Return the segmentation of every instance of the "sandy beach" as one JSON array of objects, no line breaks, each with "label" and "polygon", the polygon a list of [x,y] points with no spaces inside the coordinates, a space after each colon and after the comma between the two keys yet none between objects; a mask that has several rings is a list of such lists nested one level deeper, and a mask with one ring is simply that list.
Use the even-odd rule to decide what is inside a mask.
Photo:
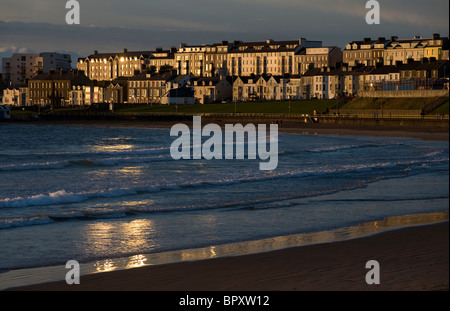
[{"label": "sandy beach", "polygon": [[[354,136],[371,136],[394,137],[401,137],[428,140],[445,141],[449,141],[449,129],[444,127],[432,127],[396,126],[382,125],[376,126],[372,125],[350,124],[324,124],[318,123],[314,124],[298,122],[286,121],[279,123],[279,132],[290,133],[320,135],[336,135],[341,136],[345,135]],[[147,128],[169,128],[178,123],[184,123],[192,128],[192,121],[154,121],[132,120],[62,120],[58,121],[24,122],[30,124],[61,125],[84,126],[128,127]],[[233,124],[241,122],[245,125],[246,123],[241,120],[229,121],[214,119],[202,118],[202,126],[210,123],[214,123],[223,127],[226,124]],[[260,122],[269,124],[271,122]],[[261,123],[256,121],[254,123]]]},{"label": "sandy beach", "polygon": [[[401,229],[377,234],[372,236],[345,241],[292,248],[263,253],[144,267],[82,276],[80,285],[69,286],[63,281],[16,288],[9,290],[44,291],[444,291],[449,291],[449,231],[448,222]],[[414,138],[428,140],[448,141],[448,129],[442,128],[388,127],[356,126],[292,123],[285,122],[279,127],[280,132],[294,133],[336,135],[354,135]],[[46,123],[57,125],[131,127],[168,128],[177,122],[107,121],[62,121]],[[369,270],[364,267],[369,260],[376,260],[380,263],[381,285],[368,285],[365,281],[366,274]],[[213,121],[205,121],[203,125]]]},{"label": "sandy beach", "polygon": [[[361,238],[339,242],[313,245],[257,254],[153,266],[82,276],[80,285],[69,286],[64,282],[48,283],[13,289],[32,291],[440,291],[449,289],[449,222],[395,230]],[[377,260],[380,265],[380,285],[368,285],[365,281],[365,277],[369,270],[364,267],[369,260]]]}]

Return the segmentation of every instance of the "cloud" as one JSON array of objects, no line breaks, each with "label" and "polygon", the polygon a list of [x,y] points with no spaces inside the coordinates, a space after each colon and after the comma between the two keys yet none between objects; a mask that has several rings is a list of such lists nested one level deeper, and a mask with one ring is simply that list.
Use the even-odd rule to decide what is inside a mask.
[{"label": "cloud", "polygon": [[67,51],[73,55],[90,55],[94,49],[106,52],[117,52],[125,48],[132,50],[150,50],[156,47],[169,48],[183,42],[190,44],[207,44],[227,40],[259,41],[268,39],[281,40],[293,40],[303,37],[313,40],[321,40],[326,45],[335,45],[343,47],[349,42],[367,37],[388,37],[395,35],[401,38],[409,38],[418,34],[429,38],[435,31],[448,36],[448,0],[430,0],[425,2],[417,0],[379,0],[381,8],[381,25],[367,25],[365,21],[366,9],[364,0],[276,0],[166,0],[162,1],[146,0],[99,0],[93,1],[79,0],[81,8],[81,25],[65,25],[65,0],[14,0],[3,6],[0,12],[0,48],[3,54],[16,52],[21,49],[28,51]]},{"label": "cloud", "polygon": [[158,47],[169,48],[173,46],[177,46],[182,42],[193,44],[214,43],[223,40],[233,41],[236,37],[245,40],[251,40],[256,37],[260,38],[261,34],[215,31],[207,30],[201,31],[158,28],[142,29],[123,27],[110,27],[59,25],[44,23],[0,22],[0,57],[9,57],[14,53],[23,52],[34,53],[47,52],[51,51],[71,54],[73,63],[80,57],[85,57],[95,50],[102,52],[119,52],[125,48],[129,50],[152,50]]}]

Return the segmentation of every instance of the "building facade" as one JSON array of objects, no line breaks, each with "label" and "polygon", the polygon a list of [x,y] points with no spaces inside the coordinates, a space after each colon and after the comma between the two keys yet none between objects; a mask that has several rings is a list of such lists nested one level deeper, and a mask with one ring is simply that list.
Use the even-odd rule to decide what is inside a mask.
[{"label": "building facade", "polygon": [[298,65],[295,64],[295,56],[302,48],[313,47],[322,47],[322,41],[309,41],[301,37],[299,40],[291,41],[278,41],[268,40],[264,42],[246,42],[235,43],[230,50],[228,54],[228,70],[230,75],[235,76],[250,76],[251,74],[260,75],[273,75],[298,74]]},{"label": "building facade", "polygon": [[302,99],[301,89],[302,87],[302,77],[299,75],[287,75],[282,76],[262,75],[258,76],[254,75],[245,77],[238,77],[234,80],[233,87],[233,100],[238,101],[268,101],[291,100],[297,100]]},{"label": "building facade", "polygon": [[149,61],[149,65],[148,69],[157,73],[161,71],[161,69],[167,70],[171,70],[176,67],[175,66],[175,54],[177,50],[176,47],[173,47],[169,50],[163,50],[162,48],[158,48],[150,54],[152,55],[152,56]]},{"label": "building facade", "polygon": [[227,79],[225,75],[220,77],[203,77],[192,80],[190,84],[194,90],[194,95],[196,103],[205,104],[216,102],[219,102],[231,100],[232,96],[232,87],[230,79]]},{"label": "building facade", "polygon": [[71,71],[71,56],[68,54],[64,54],[52,52],[45,52],[38,54],[14,54],[9,58],[3,58],[2,61],[3,79],[6,83],[14,85],[20,85],[27,84],[27,80],[30,79],[41,71],[46,72],[53,70],[57,71],[61,69]]},{"label": "building facade", "polygon": [[314,68],[330,67],[334,67],[338,64],[343,62],[343,54],[342,50],[338,47],[317,47],[315,48],[304,48],[299,51],[295,56],[294,61],[295,70],[295,74],[304,74],[308,70]]},{"label": "building facade", "polygon": [[424,58],[429,58],[433,57],[437,60],[447,59],[448,55],[449,37],[441,37],[439,33],[434,33],[431,38],[423,38],[419,36],[409,39],[399,39],[395,35],[388,39],[381,37],[376,40],[370,38],[366,38],[362,41],[354,41],[347,44],[343,54],[343,62],[351,66],[357,66],[359,63],[367,66],[374,66],[378,63],[382,63],[385,65],[394,65],[399,61],[403,63],[407,63],[409,58],[417,62]]},{"label": "building facade", "polygon": [[70,93],[73,89],[73,86],[91,85],[91,81],[86,77],[82,71],[75,70],[71,72],[60,70],[59,72],[51,71],[48,73],[40,73],[28,81],[29,96],[31,105],[37,105],[42,106],[51,105],[52,107],[69,106],[70,104],[69,99]]},{"label": "building facade", "polygon": [[86,76],[91,80],[104,81],[111,81],[118,78],[129,77],[134,76],[136,72],[142,72],[149,66],[152,55],[150,51],[136,51],[134,52],[124,49],[122,53],[98,53],[98,51],[94,51],[94,53],[85,58],[78,59],[77,69],[84,71]]}]

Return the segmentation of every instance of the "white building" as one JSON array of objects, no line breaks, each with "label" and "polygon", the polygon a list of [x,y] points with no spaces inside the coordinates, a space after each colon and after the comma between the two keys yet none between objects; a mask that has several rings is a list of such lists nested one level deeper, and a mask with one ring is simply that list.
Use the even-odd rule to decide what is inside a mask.
[{"label": "white building", "polygon": [[71,56],[68,54],[64,54],[52,52],[44,52],[39,54],[28,54],[22,53],[18,54],[14,54],[9,58],[3,58],[2,63],[3,79],[4,81],[13,85],[22,84],[26,84],[26,81],[36,75],[39,71],[48,72],[51,70],[59,71],[60,69],[71,70]]}]

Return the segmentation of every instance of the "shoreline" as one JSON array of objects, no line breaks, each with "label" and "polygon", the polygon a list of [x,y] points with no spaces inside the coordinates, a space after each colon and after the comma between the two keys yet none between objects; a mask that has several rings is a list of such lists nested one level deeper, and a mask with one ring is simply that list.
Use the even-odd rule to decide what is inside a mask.
[{"label": "shoreline", "polygon": [[[329,242],[312,245],[286,248],[279,250],[242,255],[165,264],[82,276],[82,285],[68,288],[66,282],[48,283],[6,289],[13,290],[159,290],[208,290],[262,290],[302,291],[341,290],[448,290],[448,220],[445,223],[404,228],[345,241]],[[325,125],[284,122],[279,132],[298,134],[400,137],[429,140],[448,141],[448,131],[441,128],[431,129],[427,132],[423,128],[405,127]],[[395,280],[373,287],[367,287],[364,281],[365,270],[363,266],[368,259],[362,263],[361,258],[368,256],[360,252],[364,249],[370,254],[381,254],[384,263],[393,260],[389,268]],[[26,124],[84,126],[130,127],[145,128],[169,128],[181,121],[161,122],[121,121],[84,121],[26,122]],[[356,284],[355,274],[349,272],[350,265],[362,267]],[[298,270],[294,260],[285,257],[290,256],[302,259],[302,271]],[[376,253],[367,248],[367,244],[376,246]],[[202,126],[215,121],[207,119],[202,121]],[[313,255],[315,247],[321,249],[320,254]],[[332,264],[334,259],[339,259],[339,267]],[[390,235],[382,241],[378,241],[381,235]],[[181,280],[175,276],[177,271],[183,276]],[[255,264],[262,270],[253,271]],[[410,234],[397,234],[408,230]],[[341,255],[349,262],[342,262]],[[428,237],[425,244],[422,236]],[[310,259],[303,262],[303,256]],[[215,281],[210,275],[216,275]],[[354,262],[357,257],[361,262]],[[380,262],[383,270],[385,264]],[[280,266],[289,269],[284,271]],[[432,268],[428,262],[433,262]],[[416,266],[420,276],[417,275]],[[226,123],[216,122],[221,125]],[[447,265],[444,269],[443,262]],[[184,123],[191,125],[189,121]]]},{"label": "shoreline", "polygon": [[[171,261],[159,254],[154,254],[154,263],[131,268],[81,274],[81,285],[69,286],[63,281],[55,281],[30,285],[8,287],[5,291],[99,291],[103,290],[122,291],[225,291],[233,290],[246,291],[311,291],[407,290],[448,290],[448,212],[430,213],[388,217],[382,221],[376,221],[340,229],[315,233],[236,243],[230,252],[229,245],[190,250],[170,252],[171,256],[179,260]],[[364,263],[371,259],[378,259],[383,271],[392,271],[391,281],[374,286],[368,286],[364,281]],[[410,274],[411,284],[400,284],[407,270]],[[349,283],[349,279],[355,278],[355,272],[359,272],[360,282]],[[359,271],[353,271],[347,276],[350,266],[359,267]],[[261,269],[258,274],[252,270],[255,263]],[[59,275],[65,275],[64,267],[59,267]],[[219,273],[220,277],[215,280],[210,276]],[[148,259],[140,254],[140,260],[144,262]],[[324,275],[324,271],[331,271],[331,275]],[[278,271],[286,268],[290,273]],[[335,259],[339,262],[336,266],[332,263]],[[301,264],[295,264],[295,257]],[[178,272],[180,276],[177,280],[175,276]],[[334,239],[329,240],[331,232]],[[363,262],[361,258],[370,258]],[[410,271],[414,266],[417,271]],[[436,263],[430,266],[429,261]]]},{"label": "shoreline", "polygon": [[[448,291],[448,239],[449,227],[448,222],[444,223],[395,230],[361,238],[341,242],[327,243],[256,254],[160,265],[88,275],[81,278],[81,284],[69,286],[63,281],[9,289],[13,291],[367,291]],[[365,281],[365,276],[368,271],[365,267],[366,261],[375,259],[380,263],[380,273],[381,281],[379,285],[368,285]]]},{"label": "shoreline", "polygon": [[[296,134],[319,135],[354,136],[367,136],[388,137],[409,138],[436,141],[449,141],[449,129],[445,127],[425,127],[406,125],[382,125],[360,124],[344,124],[318,123],[314,124],[290,121],[285,121],[279,124],[278,131],[282,133]],[[192,128],[192,120],[157,121],[131,120],[83,120],[23,121],[18,120],[2,124],[26,124],[45,125],[68,126],[88,126],[111,127],[124,127],[165,129],[169,128],[176,124],[181,123],[186,124]],[[211,123],[215,123],[219,125],[223,128],[225,124],[234,124],[239,123],[246,124],[251,122],[242,122],[245,121],[252,121],[252,118],[231,120],[226,120],[214,118],[208,118],[202,117],[202,126]],[[267,120],[261,120],[255,119],[253,123],[270,124]]]}]

